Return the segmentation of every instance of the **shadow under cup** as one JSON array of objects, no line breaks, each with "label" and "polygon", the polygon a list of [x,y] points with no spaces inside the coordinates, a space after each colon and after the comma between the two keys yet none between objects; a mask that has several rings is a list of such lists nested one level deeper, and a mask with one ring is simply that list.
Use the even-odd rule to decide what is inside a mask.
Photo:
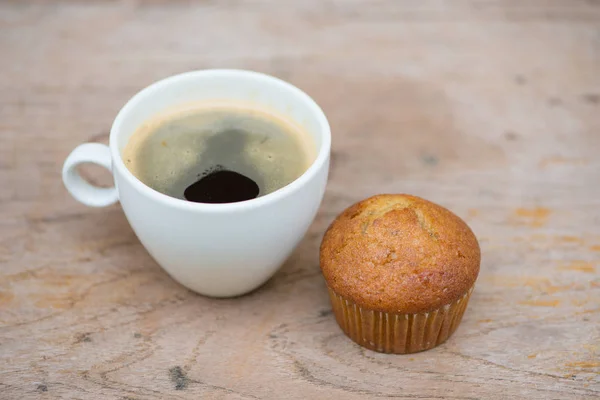
[{"label": "shadow under cup", "polygon": [[[279,79],[255,72],[236,70],[206,70],[181,74],[160,81],[139,92],[120,111],[111,129],[110,144],[113,172],[120,202],[131,226],[142,243],[155,260],[177,281],[198,293],[218,297],[238,296],[255,289],[271,277],[291,253],[304,235],[315,216],[324,194],[328,174],[331,138],[329,124],[323,112],[311,98],[299,89]],[[269,194],[245,202],[214,204],[194,203],[170,197],[149,188],[130,173],[120,156],[129,139],[140,125],[160,114],[210,100],[247,103],[270,110],[294,121],[313,139],[316,149],[316,159],[301,176],[289,184]]]}]

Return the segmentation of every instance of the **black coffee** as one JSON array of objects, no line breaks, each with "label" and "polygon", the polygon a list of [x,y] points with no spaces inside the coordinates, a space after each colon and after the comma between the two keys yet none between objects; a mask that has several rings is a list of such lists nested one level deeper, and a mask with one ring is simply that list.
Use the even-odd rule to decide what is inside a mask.
[{"label": "black coffee", "polygon": [[195,202],[208,203],[228,203],[249,200],[255,198],[259,195],[260,189],[257,183],[251,179],[237,172],[225,170],[216,170],[203,177],[198,181],[189,186],[184,192],[185,199]]},{"label": "black coffee", "polygon": [[146,185],[160,192],[173,197],[201,203],[228,203],[249,200],[272,192],[290,183],[301,175],[313,161],[315,155],[314,145],[308,135],[291,121],[265,110],[237,104],[206,104],[148,121],[133,134],[123,151],[123,158],[129,170]]}]

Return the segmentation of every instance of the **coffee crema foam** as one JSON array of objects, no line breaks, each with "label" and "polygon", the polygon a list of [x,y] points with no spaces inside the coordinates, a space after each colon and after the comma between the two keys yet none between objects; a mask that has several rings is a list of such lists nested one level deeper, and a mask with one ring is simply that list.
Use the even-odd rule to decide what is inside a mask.
[{"label": "coffee crema foam", "polygon": [[209,102],[196,104],[158,116],[147,121],[134,132],[122,152],[122,157],[129,171],[145,184],[155,190],[176,198],[183,199],[186,188],[212,173],[223,170],[237,172],[256,182],[259,188],[258,197],[271,193],[287,185],[303,174],[316,158],[316,147],[312,136],[293,121],[267,109],[248,104],[232,102]]}]

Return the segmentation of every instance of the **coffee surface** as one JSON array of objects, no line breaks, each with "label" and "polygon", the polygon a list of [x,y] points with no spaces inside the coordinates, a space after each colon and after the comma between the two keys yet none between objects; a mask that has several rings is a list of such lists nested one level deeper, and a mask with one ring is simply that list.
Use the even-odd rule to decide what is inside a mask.
[{"label": "coffee surface", "polygon": [[125,147],[122,156],[127,168],[147,186],[169,196],[190,201],[208,203],[227,203],[247,200],[268,194],[287,185],[303,174],[315,158],[315,147],[311,137],[293,122],[268,110],[241,104],[201,104],[200,105],[149,120],[136,130]]}]

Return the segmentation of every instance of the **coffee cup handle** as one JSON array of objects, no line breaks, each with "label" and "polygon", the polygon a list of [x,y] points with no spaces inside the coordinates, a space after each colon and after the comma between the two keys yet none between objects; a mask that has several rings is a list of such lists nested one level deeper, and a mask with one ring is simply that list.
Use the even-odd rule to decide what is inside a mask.
[{"label": "coffee cup handle", "polygon": [[71,195],[80,202],[88,206],[95,207],[102,207],[111,205],[118,201],[118,193],[116,187],[105,188],[94,186],[81,177],[77,169],[78,165],[86,163],[92,163],[103,167],[112,172],[111,156],[109,147],[103,144],[97,143],[86,143],[78,146],[71,152],[65,161],[62,170],[62,178],[65,186]]}]

